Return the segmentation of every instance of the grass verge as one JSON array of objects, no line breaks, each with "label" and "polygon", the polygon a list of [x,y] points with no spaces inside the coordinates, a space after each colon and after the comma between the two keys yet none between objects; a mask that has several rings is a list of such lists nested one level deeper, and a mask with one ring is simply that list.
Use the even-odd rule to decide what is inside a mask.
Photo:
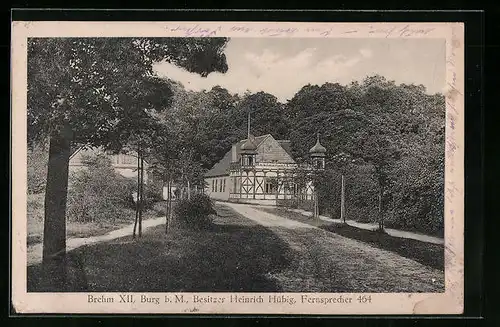
[{"label": "grass verge", "polygon": [[[112,222],[93,222],[83,223],[68,221],[66,224],[67,234],[67,238],[80,238],[104,235],[111,231],[120,228],[135,222],[135,211],[131,209],[124,209],[122,216],[118,217]],[[27,213],[27,245],[29,246],[43,241],[44,218],[44,194],[28,194]],[[154,210],[151,210],[143,213],[143,219],[146,219],[158,216]]]},{"label": "grass verge", "polygon": [[290,211],[280,208],[261,208],[259,209],[282,217],[298,221],[353,239],[366,243],[377,248],[393,252],[405,257],[416,261],[427,266],[444,271],[444,246],[442,245],[429,243],[411,239],[400,238],[375,231],[367,230],[344,224],[327,222],[319,219],[314,219],[295,212]]},{"label": "grass verge", "polygon": [[64,290],[41,286],[41,265],[28,267],[28,292],[53,292],[57,291],[76,292],[220,292],[247,292],[279,291],[280,287],[276,280],[269,277],[269,273],[278,272],[288,266],[290,261],[288,245],[273,233],[267,229],[233,213],[223,206],[216,208],[219,214],[210,230],[186,230],[175,228],[166,236],[162,225],[147,230],[141,239],[134,240],[128,236],[108,242],[82,247],[70,252],[66,261],[69,280]]}]

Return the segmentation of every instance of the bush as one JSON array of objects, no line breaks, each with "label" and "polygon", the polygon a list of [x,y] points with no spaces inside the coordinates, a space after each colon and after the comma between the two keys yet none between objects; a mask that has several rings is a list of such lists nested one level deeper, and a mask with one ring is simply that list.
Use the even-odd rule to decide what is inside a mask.
[{"label": "bush", "polygon": [[41,193],[45,191],[45,187],[47,174],[48,154],[48,146],[38,145],[28,149],[27,158],[27,182],[28,194],[36,194]]},{"label": "bush", "polygon": [[89,169],[84,169],[74,172],[70,176],[70,185],[68,195],[68,200],[67,215],[69,221],[84,222],[99,222],[104,223],[112,222],[125,216],[126,207],[133,205],[132,193],[136,190],[134,182],[116,173],[107,157],[100,154],[84,158]]},{"label": "bush", "polygon": [[152,209],[157,216],[165,216],[167,208],[167,201],[160,201],[154,203]]},{"label": "bush", "polygon": [[27,200],[27,212],[28,220],[31,220],[43,222],[44,218],[44,205],[45,195],[44,193],[40,193],[38,194],[29,194]]},{"label": "bush", "polygon": [[212,215],[216,214],[212,201],[206,194],[197,194],[192,196],[190,200],[183,199],[178,202],[174,208],[174,213],[177,221],[180,227],[192,229],[202,229],[209,228],[212,223]]},{"label": "bush", "polygon": [[154,209],[154,206],[156,203],[164,201],[162,195],[158,190],[156,187],[148,186],[150,185],[145,185],[143,186],[144,198],[144,209],[148,210],[150,209]]}]

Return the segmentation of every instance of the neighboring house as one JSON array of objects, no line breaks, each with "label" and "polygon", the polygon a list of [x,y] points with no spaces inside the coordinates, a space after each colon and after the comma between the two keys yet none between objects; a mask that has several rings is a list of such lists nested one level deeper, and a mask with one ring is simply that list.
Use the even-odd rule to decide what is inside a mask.
[{"label": "neighboring house", "polygon": [[[82,147],[76,150],[70,157],[69,168],[69,172],[77,171],[80,169],[88,168],[82,160],[86,155],[106,154],[110,160],[116,172],[125,177],[137,179],[137,173],[138,157],[136,152],[131,152],[124,154],[115,154],[107,153],[99,148],[90,148],[86,149]],[[147,171],[148,165],[146,161],[144,161],[144,183],[147,183],[148,176]]]},{"label": "neighboring house", "polygon": [[[293,176],[293,172],[298,166],[291,154],[290,141],[286,140],[277,140],[270,134],[254,137],[248,132],[248,138],[233,145],[230,151],[205,174],[205,193],[214,199],[226,201],[256,204],[276,205],[277,200],[289,199],[296,194],[301,194],[304,200],[312,200],[314,189],[310,182],[301,190],[295,185],[284,188],[275,181],[281,178]],[[311,156],[314,157],[316,151],[320,151],[323,155],[319,154],[319,165],[314,161],[315,167],[324,168],[324,153],[326,149],[319,144],[319,138],[317,144],[311,150]]]},{"label": "neighboring house", "polygon": [[[110,160],[116,172],[125,177],[137,180],[137,171],[138,159],[137,152],[132,151],[125,154],[115,154],[107,153],[99,148],[93,148],[85,149],[82,147],[74,151],[70,157],[69,167],[69,171],[72,172],[87,168],[87,167],[83,161],[83,157],[87,155],[106,154]],[[148,163],[144,160],[144,183],[147,184],[148,178],[147,167],[148,169]],[[171,198],[175,200],[177,194],[176,190],[177,186],[171,186]],[[166,186],[162,189],[162,196],[165,201],[168,197],[168,190]]]}]

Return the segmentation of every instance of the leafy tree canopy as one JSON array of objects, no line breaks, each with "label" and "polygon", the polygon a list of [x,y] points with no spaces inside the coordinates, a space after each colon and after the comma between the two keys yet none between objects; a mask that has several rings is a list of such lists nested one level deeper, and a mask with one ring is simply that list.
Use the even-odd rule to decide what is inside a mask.
[{"label": "leafy tree canopy", "polygon": [[171,90],[168,81],[158,79],[153,72],[153,63],[163,60],[173,63],[190,71],[206,76],[213,71],[225,72],[228,68],[223,51],[227,42],[226,38],[31,38],[28,43],[28,138],[30,142],[42,139],[64,126],[70,126],[73,141],[83,144],[100,145],[115,147],[129,138],[124,133],[135,130],[131,125],[148,127],[146,111],[162,109],[171,103]]}]

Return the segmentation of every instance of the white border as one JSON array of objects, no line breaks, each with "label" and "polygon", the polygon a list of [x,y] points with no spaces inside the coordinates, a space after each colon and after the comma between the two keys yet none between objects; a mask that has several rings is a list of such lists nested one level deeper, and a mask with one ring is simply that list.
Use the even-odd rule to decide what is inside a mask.
[{"label": "white border", "polygon": [[[12,23],[12,222],[12,300],[16,311],[20,313],[173,313],[262,314],[459,314],[463,312],[464,212],[464,96],[464,23],[306,23],[284,22],[62,22],[29,22],[17,21]],[[127,304],[109,303],[91,304],[87,302],[87,293],[26,293],[27,258],[26,201],[27,116],[26,112],[27,102],[27,37],[59,37],[129,37],[136,36],[209,37],[214,36],[237,37],[391,38],[435,38],[446,39],[447,79],[446,107],[445,234],[445,293],[397,293],[337,294],[344,296],[371,295],[371,304],[362,303],[321,305],[300,304],[300,295],[314,293],[258,293],[259,295],[282,294],[295,297],[299,301],[296,305],[282,304],[244,304],[230,303],[220,304],[210,303],[197,305],[176,303],[158,305],[152,304]],[[208,295],[229,297],[232,293],[200,293]],[[174,295],[179,293],[150,293],[156,296]],[[106,295],[118,297],[115,293],[98,293]],[[187,298],[196,293],[181,293]],[[318,293],[322,296],[332,296],[336,294]]]}]

